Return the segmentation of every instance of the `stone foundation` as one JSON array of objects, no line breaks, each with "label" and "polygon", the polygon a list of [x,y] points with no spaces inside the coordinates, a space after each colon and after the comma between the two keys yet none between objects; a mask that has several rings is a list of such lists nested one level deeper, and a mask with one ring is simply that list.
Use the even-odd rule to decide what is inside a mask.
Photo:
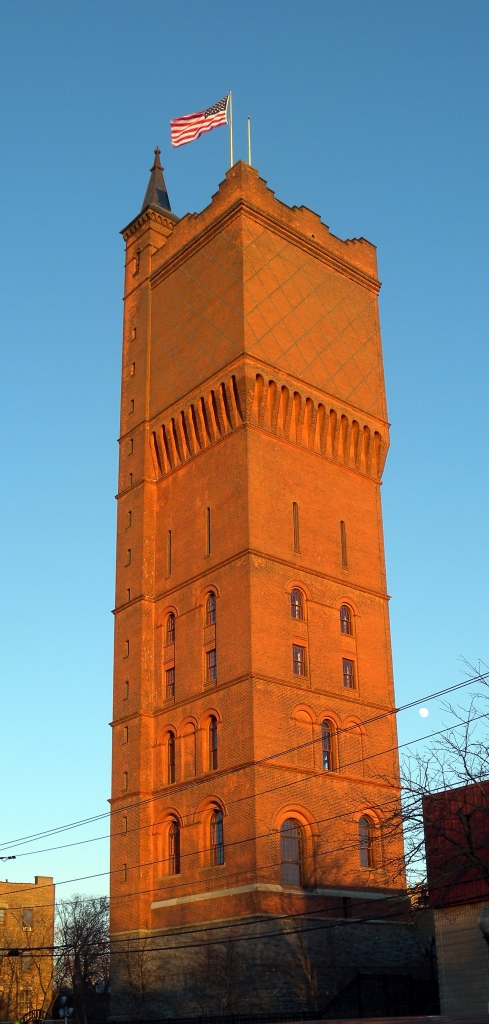
[{"label": "stone foundation", "polygon": [[366,921],[312,917],[294,923],[271,917],[266,921],[249,919],[245,922],[223,921],[206,928],[172,934],[167,931],[113,940],[111,1007],[112,1019],[201,1016],[232,1014],[301,1013],[305,1011],[319,1011],[359,972],[367,974],[403,974],[429,978],[429,965],[417,941],[413,924],[396,921]]}]

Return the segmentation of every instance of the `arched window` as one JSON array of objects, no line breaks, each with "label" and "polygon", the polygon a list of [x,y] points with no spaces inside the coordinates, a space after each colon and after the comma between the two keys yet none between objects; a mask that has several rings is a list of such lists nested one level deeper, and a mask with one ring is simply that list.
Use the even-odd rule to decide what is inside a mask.
[{"label": "arched window", "polygon": [[349,635],[353,635],[353,619],[351,609],[346,605],[342,605],[340,609],[340,629],[343,634]]},{"label": "arched window", "polygon": [[334,766],[333,737],[333,727],[332,722],[324,719],[321,725],[322,735],[322,766],[324,770],[333,770]]},{"label": "arched window", "polygon": [[178,822],[173,820],[170,825],[168,832],[168,873],[171,875],[180,874],[180,827]]},{"label": "arched window", "polygon": [[282,823],[280,831],[281,847],[281,876],[283,885],[301,886],[302,881],[302,838],[301,829],[298,823],[294,820],[289,818]]},{"label": "arched window", "polygon": [[215,716],[211,716],[209,724],[209,770],[212,771],[218,769],[218,724]]},{"label": "arched window", "polygon": [[170,732],[168,736],[167,753],[168,751],[168,783],[170,784],[175,782],[175,736],[173,732]]},{"label": "arched window", "polygon": [[214,593],[210,592],[207,597],[206,602],[206,618],[205,623],[207,627],[216,623],[216,598]]},{"label": "arched window", "polygon": [[291,616],[293,619],[300,620],[304,620],[304,604],[302,592],[298,588],[294,588],[291,592]]},{"label": "arched window", "polygon": [[360,866],[365,867],[371,867],[373,864],[373,826],[371,821],[367,817],[363,816],[359,819],[358,826],[359,844]]},{"label": "arched window", "polygon": [[212,866],[224,864],[223,818],[223,812],[217,808],[212,814],[210,821],[210,834],[211,862]]},{"label": "arched window", "polygon": [[175,640],[175,616],[172,611],[168,616],[166,622],[166,645],[174,644]]}]

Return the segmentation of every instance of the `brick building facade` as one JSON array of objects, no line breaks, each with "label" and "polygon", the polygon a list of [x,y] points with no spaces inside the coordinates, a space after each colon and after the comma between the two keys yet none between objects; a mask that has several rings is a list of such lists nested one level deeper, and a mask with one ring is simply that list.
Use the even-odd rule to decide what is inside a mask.
[{"label": "brick building facade", "polygon": [[[381,475],[389,443],[377,299],[379,288],[375,248],[365,240],[341,241],[310,210],[280,204],[254,169],[241,162],[232,167],[205,211],[179,219],[171,212],[157,152],[142,210],[123,232],[126,245],[116,579],[111,872],[114,1013],[121,1012],[123,990],[135,992],[129,950],[145,969],[149,1003],[160,1012],[200,1013],[209,972],[220,979],[220,1005],[238,1011],[325,999],[355,969],[409,970],[417,954],[391,902],[403,889],[400,840],[383,832],[383,822],[399,799],[398,762],[380,495]],[[382,918],[369,939],[364,924],[356,963],[331,950],[334,929],[354,928],[350,919]],[[290,956],[300,963],[301,984],[294,982]],[[311,996],[322,966],[321,994]],[[313,950],[309,940],[315,923],[318,940]],[[308,939],[291,928],[300,920]]]},{"label": "brick building facade", "polygon": [[2,953],[0,960],[0,1020],[15,1020],[34,1009],[49,1011],[53,1000],[53,959],[55,888],[52,877],[36,876],[34,883],[20,883],[0,882],[0,946]]}]

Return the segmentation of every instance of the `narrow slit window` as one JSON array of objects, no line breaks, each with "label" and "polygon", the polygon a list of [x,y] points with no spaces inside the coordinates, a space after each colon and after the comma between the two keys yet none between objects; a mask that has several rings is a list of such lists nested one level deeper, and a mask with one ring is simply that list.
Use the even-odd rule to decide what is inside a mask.
[{"label": "narrow slit window", "polygon": [[175,616],[172,611],[168,616],[166,623],[166,646],[174,644],[175,640]]},{"label": "narrow slit window", "polygon": [[173,732],[170,732],[168,738],[167,750],[168,758],[168,770],[167,775],[169,784],[175,783],[175,736]]},{"label": "narrow slit window", "polygon": [[360,866],[365,867],[371,867],[373,864],[373,838],[372,834],[373,830],[371,821],[366,817],[360,817],[358,824],[359,844]]},{"label": "narrow slit window", "polygon": [[126,566],[129,566],[131,563],[132,553],[130,548],[128,548],[126,554]]},{"label": "narrow slit window", "polygon": [[348,605],[342,605],[340,609],[340,629],[343,634],[348,635],[353,635],[353,618],[351,610]]},{"label": "narrow slit window", "polygon": [[138,274],[140,270],[140,259],[141,255],[140,250],[137,250],[134,257],[134,274]]},{"label": "narrow slit window", "polygon": [[209,770],[212,771],[217,770],[218,766],[218,724],[215,716],[211,716],[209,724]]},{"label": "narrow slit window", "polygon": [[124,684],[124,692],[123,699],[128,699],[129,695],[129,681],[126,680]]},{"label": "narrow slit window", "polygon": [[214,648],[206,652],[206,676],[207,682],[211,682],[216,681],[217,677],[217,666],[216,649]]},{"label": "narrow slit window", "polygon": [[215,866],[224,864],[224,851],[223,828],[223,814],[221,810],[215,810],[212,815],[210,825],[211,864]]},{"label": "narrow slit window", "polygon": [[134,452],[134,440],[135,439],[131,438],[128,443],[128,455],[132,455]]},{"label": "narrow slit window", "polygon": [[168,530],[167,535],[167,577],[171,576],[172,568],[172,537],[171,530]]},{"label": "narrow slit window", "polygon": [[131,600],[131,592],[130,588],[127,588],[127,602],[129,603]]},{"label": "narrow slit window", "polygon": [[291,618],[298,620],[304,620],[304,607],[303,596],[301,592],[298,588],[294,588],[291,592]]},{"label": "narrow slit window", "polygon": [[123,773],[123,789],[126,790],[128,789],[128,772],[126,771],[124,772]]},{"label": "narrow slit window", "polygon": [[127,865],[125,862],[122,867],[122,881],[125,882],[127,881]]},{"label": "narrow slit window", "polygon": [[130,653],[130,642],[131,641],[127,640],[125,642],[125,652],[124,657],[127,658],[129,657]]},{"label": "narrow slit window", "polygon": [[300,676],[306,676],[307,672],[306,655],[306,649],[302,646],[294,644],[292,648],[293,660],[293,674]]},{"label": "narrow slit window", "polygon": [[331,722],[327,720],[323,720],[321,728],[322,730],[322,762],[323,770],[331,771],[333,768],[333,728]]},{"label": "narrow slit window", "polygon": [[132,511],[128,511],[127,516],[127,528],[130,528],[132,524]]},{"label": "narrow slit window", "polygon": [[166,670],[166,700],[171,699],[175,697],[175,669],[176,668],[172,667]]},{"label": "narrow slit window", "polygon": [[128,821],[127,816],[124,816],[122,820],[122,830],[123,834],[126,834],[128,830]]},{"label": "narrow slit window", "polygon": [[280,830],[281,852],[281,869],[282,885],[300,886],[302,881],[302,840],[301,829],[297,822],[289,818],[284,821]]},{"label": "narrow slit window", "polygon": [[347,550],[347,546],[346,529],[344,521],[340,521],[340,531],[341,549],[342,567],[346,569],[348,566]]},{"label": "narrow slit window", "polygon": [[129,738],[129,728],[128,726],[124,726],[123,737],[123,743],[127,745]]},{"label": "narrow slit window", "polygon": [[171,875],[175,875],[180,873],[180,829],[178,821],[172,821],[168,833],[168,873]]},{"label": "narrow slit window", "polygon": [[206,510],[206,555],[209,556],[211,552],[211,511],[209,507]]},{"label": "narrow slit window", "polygon": [[345,688],[355,689],[355,669],[354,662],[350,659],[342,658],[343,674],[343,684]]},{"label": "narrow slit window", "polygon": [[131,472],[129,475],[129,486],[132,486],[133,482],[133,475]]},{"label": "narrow slit window", "polygon": [[299,510],[298,505],[295,501],[293,504],[293,530],[294,552],[300,552],[300,547],[299,543],[300,539],[299,530]]},{"label": "narrow slit window", "polygon": [[215,625],[216,621],[216,598],[214,592],[209,592],[206,602],[206,613],[205,622],[206,626]]},{"label": "narrow slit window", "polygon": [[131,414],[134,413],[135,407],[135,400],[133,399],[131,399],[130,406],[130,412]]}]

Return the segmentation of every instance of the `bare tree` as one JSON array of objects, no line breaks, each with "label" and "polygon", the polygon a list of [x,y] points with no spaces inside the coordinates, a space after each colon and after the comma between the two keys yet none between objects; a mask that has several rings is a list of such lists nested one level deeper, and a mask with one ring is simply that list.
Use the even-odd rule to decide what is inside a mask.
[{"label": "bare tree", "polygon": [[9,923],[2,931],[2,945],[10,951],[1,958],[0,968],[1,1012],[2,1019],[9,1019],[33,1009],[48,1011],[52,1009],[54,994],[52,935],[52,914],[42,912],[46,909],[41,907],[37,914],[36,926],[35,930],[25,926],[23,918],[23,909],[10,909],[9,914]]},{"label": "bare tree", "polygon": [[[389,865],[392,881],[399,881],[405,869],[419,901],[427,884],[425,849],[425,818],[430,839],[440,844],[450,855],[437,868],[437,881],[442,882],[441,872],[446,865],[446,881],[453,873],[455,860],[459,872],[470,871],[489,885],[489,861],[487,840],[489,836],[489,703],[487,689],[481,693],[471,693],[465,706],[443,705],[447,721],[446,727],[421,751],[407,755],[401,761],[402,800],[400,809],[387,818],[384,827],[384,836],[404,834],[404,862],[394,861]],[[479,678],[486,688],[485,677]],[[481,843],[481,836],[487,839]]]},{"label": "bare tree", "polygon": [[79,1024],[87,1024],[92,1020],[100,1020],[104,1007],[104,997],[109,994],[109,901],[107,897],[96,897],[88,898],[76,895],[58,905],[56,927],[56,983],[58,991],[64,988],[71,990],[73,1002],[74,1018]]}]

